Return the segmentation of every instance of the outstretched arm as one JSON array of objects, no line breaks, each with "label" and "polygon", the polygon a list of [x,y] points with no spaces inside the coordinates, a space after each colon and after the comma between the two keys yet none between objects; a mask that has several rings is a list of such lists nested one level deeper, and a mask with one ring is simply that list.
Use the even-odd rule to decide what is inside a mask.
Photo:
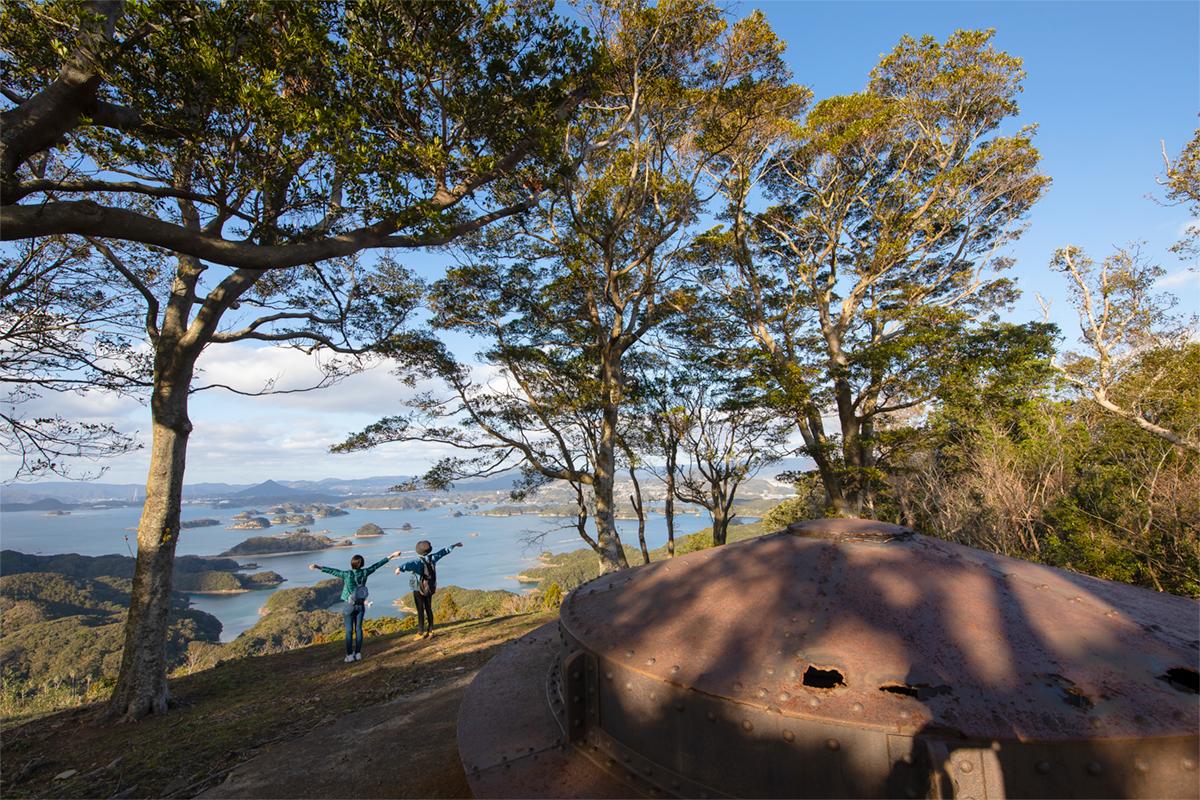
[{"label": "outstretched arm", "polygon": [[392,556],[388,556],[369,566],[364,569],[366,576],[372,575],[374,571],[388,563]]},{"label": "outstretched arm", "polygon": [[429,558],[435,563],[450,553],[453,549],[464,546],[459,542],[433,553]]},{"label": "outstretched arm", "polygon": [[339,577],[344,577],[345,572],[334,568],[318,565],[314,563],[309,565],[309,570],[317,570]]},{"label": "outstretched arm", "polygon": [[402,564],[395,569],[395,574],[399,575],[403,572],[407,572],[420,573],[420,559],[408,561]]}]

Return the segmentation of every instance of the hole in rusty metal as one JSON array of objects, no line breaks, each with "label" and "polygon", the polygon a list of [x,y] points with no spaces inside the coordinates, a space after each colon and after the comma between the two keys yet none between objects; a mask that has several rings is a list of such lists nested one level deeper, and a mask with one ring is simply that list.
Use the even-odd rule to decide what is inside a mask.
[{"label": "hole in rusty metal", "polygon": [[945,685],[933,686],[921,683],[913,684],[894,683],[879,687],[880,691],[907,696],[923,701],[939,695],[951,694],[951,687]]},{"label": "hole in rusty metal", "polygon": [[1086,710],[1090,710],[1094,705],[1091,699],[1084,693],[1076,687],[1069,687],[1064,690],[1064,701],[1069,705]]},{"label": "hole in rusty metal", "polygon": [[1200,693],[1200,673],[1193,669],[1178,667],[1169,669],[1164,675],[1159,676],[1159,680],[1164,680],[1173,688],[1181,692]]},{"label": "hole in rusty metal", "polygon": [[831,689],[845,685],[843,673],[836,669],[821,669],[810,665],[805,672],[802,681],[805,686],[822,689]]},{"label": "hole in rusty metal", "polygon": [[1046,686],[1056,688],[1061,692],[1060,697],[1066,704],[1085,711],[1091,710],[1094,706],[1093,701],[1068,678],[1053,673],[1039,675]]}]

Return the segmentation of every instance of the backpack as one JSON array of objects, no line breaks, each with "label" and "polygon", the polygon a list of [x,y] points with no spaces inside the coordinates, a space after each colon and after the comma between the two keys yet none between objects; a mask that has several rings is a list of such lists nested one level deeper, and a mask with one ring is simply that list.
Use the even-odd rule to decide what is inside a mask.
[{"label": "backpack", "polygon": [[350,600],[357,605],[363,605],[370,594],[363,577],[363,583],[358,584],[358,574],[352,572],[352,582],[356,585],[351,594]]},{"label": "backpack", "polygon": [[421,558],[422,566],[419,581],[419,593],[426,596],[432,596],[436,590],[436,569],[434,564],[429,558]]}]

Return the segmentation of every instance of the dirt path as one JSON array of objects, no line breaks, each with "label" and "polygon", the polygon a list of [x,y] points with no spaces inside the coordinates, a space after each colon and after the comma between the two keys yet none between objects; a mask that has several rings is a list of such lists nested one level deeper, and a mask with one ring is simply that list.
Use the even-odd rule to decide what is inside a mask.
[{"label": "dirt path", "polygon": [[457,798],[470,796],[456,746],[457,713],[463,693],[475,675],[473,671],[434,686],[344,716],[299,738],[265,747],[256,757],[238,766],[223,783],[198,796],[206,798]]}]

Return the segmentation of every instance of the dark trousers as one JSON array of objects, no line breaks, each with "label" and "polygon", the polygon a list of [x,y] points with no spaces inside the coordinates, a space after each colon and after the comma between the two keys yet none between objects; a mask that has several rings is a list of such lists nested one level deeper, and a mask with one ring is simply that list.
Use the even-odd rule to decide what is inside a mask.
[{"label": "dark trousers", "polygon": [[365,606],[348,601],[343,604],[343,615],[345,630],[345,644],[347,656],[361,651],[363,636],[363,622],[365,615]]},{"label": "dark trousers", "polygon": [[434,622],[432,606],[432,595],[424,595],[414,590],[413,595],[418,617],[418,628],[419,632],[432,631]]}]

